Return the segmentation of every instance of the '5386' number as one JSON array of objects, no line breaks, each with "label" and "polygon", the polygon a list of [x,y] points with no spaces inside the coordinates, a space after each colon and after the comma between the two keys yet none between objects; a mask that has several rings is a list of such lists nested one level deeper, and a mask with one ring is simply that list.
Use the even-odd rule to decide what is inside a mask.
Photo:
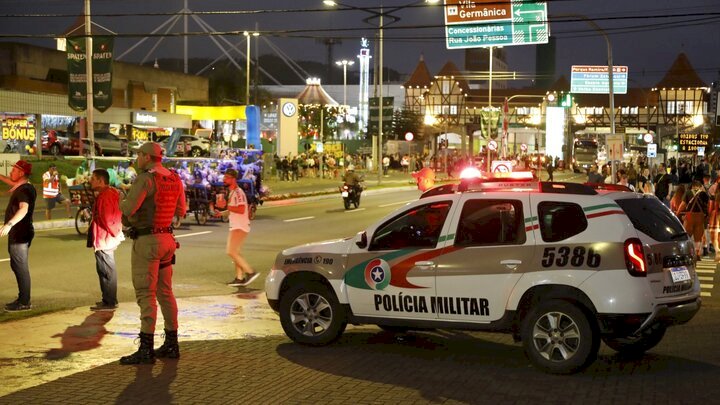
[{"label": "'5386' number", "polygon": [[574,267],[581,267],[585,265],[589,267],[595,268],[599,266],[601,262],[601,255],[597,253],[591,248],[587,249],[581,245],[571,249],[569,246],[561,246],[559,247],[548,247],[544,249],[543,257],[541,263],[543,267],[551,267],[554,265],[558,267],[566,267],[568,264]]}]

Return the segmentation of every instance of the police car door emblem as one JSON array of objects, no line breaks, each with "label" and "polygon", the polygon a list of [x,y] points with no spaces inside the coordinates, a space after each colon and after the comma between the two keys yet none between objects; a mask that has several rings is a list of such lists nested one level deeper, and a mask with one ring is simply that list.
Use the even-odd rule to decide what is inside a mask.
[{"label": "police car door emblem", "polygon": [[365,281],[370,288],[376,290],[383,290],[389,285],[391,277],[390,265],[385,260],[379,259],[373,259],[365,266]]}]

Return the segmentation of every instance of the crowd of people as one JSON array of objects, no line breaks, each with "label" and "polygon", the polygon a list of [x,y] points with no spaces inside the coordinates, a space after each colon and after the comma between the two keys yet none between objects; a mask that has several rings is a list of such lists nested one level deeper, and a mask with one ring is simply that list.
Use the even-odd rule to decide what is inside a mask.
[{"label": "crowd of people", "polygon": [[648,165],[646,160],[640,159],[636,162],[620,162],[616,170],[616,176],[613,180],[610,166],[606,165],[601,167],[593,166],[588,173],[587,183],[617,183],[637,192],[654,195],[674,213],[683,224],[685,230],[694,240],[697,258],[714,255],[715,261],[720,261],[720,250],[718,244],[718,234],[720,230],[720,186],[720,156],[713,154],[706,158],[701,158],[695,164],[693,159],[685,158],[670,158],[667,163]]},{"label": "crowd of people", "polygon": [[[172,285],[173,265],[175,261],[175,251],[179,246],[173,233],[172,218],[185,216],[186,208],[185,185],[178,169],[162,166],[163,150],[158,143],[148,142],[139,147],[136,163],[140,171],[129,186],[123,199],[119,190],[111,185],[111,175],[107,169],[89,169],[89,184],[94,192],[93,216],[87,234],[87,247],[93,249],[100,284],[101,300],[89,308],[94,311],[112,311],[117,309],[117,272],[114,255],[116,250],[126,238],[132,239],[131,260],[131,278],[140,312],[139,347],[137,351],[120,359],[121,364],[153,364],[156,358],[180,358],[178,338],[178,311]],[[0,180],[10,186],[10,199],[6,208],[4,221],[0,229],[0,237],[7,237],[11,268],[16,278],[18,290],[17,298],[4,306],[7,312],[26,311],[31,309],[31,280],[28,255],[35,234],[33,216],[37,194],[35,188],[29,181],[33,168],[30,162],[19,160],[13,166],[8,176],[0,175]],[[229,286],[245,286],[256,280],[259,274],[252,269],[242,256],[242,245],[250,230],[247,198],[237,185],[238,170],[227,166],[223,179],[229,191],[223,214],[229,218],[229,229],[226,253],[233,261],[235,278]],[[68,201],[60,192],[61,177],[53,164],[42,177],[46,210],[51,211],[54,204]],[[162,312],[164,323],[164,342],[159,348],[153,347],[158,307]],[[88,172],[85,166],[81,171],[84,177]]]}]

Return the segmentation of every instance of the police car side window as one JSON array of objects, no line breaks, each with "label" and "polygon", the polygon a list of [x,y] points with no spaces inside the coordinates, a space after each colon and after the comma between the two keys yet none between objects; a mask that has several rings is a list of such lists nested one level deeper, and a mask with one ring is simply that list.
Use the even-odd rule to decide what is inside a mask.
[{"label": "police car side window", "polygon": [[392,250],[410,248],[432,248],[436,246],[446,218],[452,204],[451,200],[423,205],[416,207],[397,216],[379,227],[374,234],[369,246],[369,251],[380,250]]},{"label": "police car side window", "polygon": [[586,230],[588,224],[587,219],[581,206],[575,203],[561,202],[542,202],[538,204],[538,217],[541,236],[544,242],[557,242],[569,238]]},{"label": "police car side window", "polygon": [[526,238],[524,230],[524,223],[522,205],[521,201],[511,200],[478,200],[468,200],[463,207],[455,238],[455,245],[464,247],[475,246],[519,244],[525,243]]}]

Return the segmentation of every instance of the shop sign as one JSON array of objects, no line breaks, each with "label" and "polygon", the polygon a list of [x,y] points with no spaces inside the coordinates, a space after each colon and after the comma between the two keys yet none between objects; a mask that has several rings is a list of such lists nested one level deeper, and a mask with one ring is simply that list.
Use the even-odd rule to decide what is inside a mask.
[{"label": "shop sign", "polygon": [[[113,55],[113,37],[93,36],[92,65],[93,106],[102,113],[112,106],[112,77]],[[68,86],[68,104],[73,110],[82,111],[87,110],[87,90],[86,83],[87,79],[85,62],[86,58],[85,37],[68,37],[67,42]]]},{"label": "shop sign", "polygon": [[0,114],[1,121],[0,128],[3,140],[34,141],[36,136],[35,121],[35,115],[20,115]]},{"label": "shop sign", "polygon": [[141,111],[132,112],[131,118],[131,122],[134,124],[149,125],[147,124],[155,125],[158,123],[158,119],[157,115],[147,112]]},{"label": "shop sign", "polygon": [[272,130],[277,130],[278,122],[278,115],[277,111],[262,111],[262,123],[267,129]]},{"label": "shop sign", "polygon": [[710,139],[710,135],[705,133],[680,133],[678,136],[678,152],[682,152],[697,153],[699,147],[706,148],[709,146]]}]

